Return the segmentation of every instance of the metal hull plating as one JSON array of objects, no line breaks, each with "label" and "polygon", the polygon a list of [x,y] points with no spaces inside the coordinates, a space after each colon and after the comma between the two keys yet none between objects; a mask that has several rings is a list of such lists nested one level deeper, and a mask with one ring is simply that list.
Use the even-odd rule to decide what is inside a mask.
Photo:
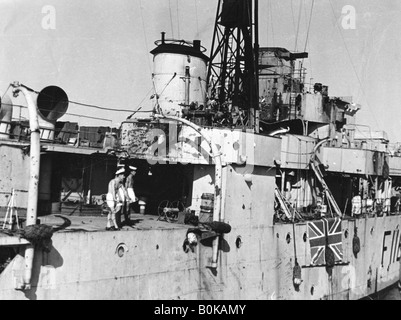
[{"label": "metal hull plating", "polygon": [[[330,278],[324,267],[309,268],[310,256],[308,242],[303,241],[306,225],[296,225],[294,235],[292,226],[282,225],[271,227],[262,224],[252,227],[236,227],[221,242],[222,252],[216,272],[209,268],[212,248],[206,243],[197,247],[194,252],[184,253],[181,244],[186,232],[185,228],[125,231],[116,233],[99,232],[61,232],[54,235],[51,253],[37,253],[34,260],[32,290],[24,292],[14,290],[14,279],[23,272],[24,260],[19,254],[0,276],[0,299],[203,299],[207,300],[220,299],[359,299],[384,289],[398,281],[400,270],[400,252],[399,241],[393,241],[393,235],[400,223],[400,217],[386,217],[343,222],[343,232],[358,227],[362,248],[356,259],[352,252],[352,231],[344,242],[344,260],[350,264],[335,266]],[[297,243],[298,260],[302,268],[302,284],[297,292],[293,287],[294,239]],[[243,245],[238,249],[235,242],[240,234]],[[120,258],[118,249],[124,246],[124,254]],[[289,234],[291,239],[290,243],[286,240]]]},{"label": "metal hull plating", "polygon": [[[294,70],[296,60],[307,58],[308,53],[292,53],[282,48],[259,48],[257,39],[252,39],[252,27],[257,26],[248,15],[251,1],[230,1],[216,18],[216,33],[222,27],[227,28],[212,57],[222,54],[222,63],[216,64],[204,55],[199,41],[188,42],[162,39],[154,50],[154,76],[153,115],[145,119],[127,118],[119,128],[84,127],[71,123],[58,123],[51,114],[65,114],[68,98],[60,88],[51,87],[58,99],[51,99],[45,105],[50,114],[35,128],[28,129],[22,120],[12,122],[13,130],[8,131],[9,117],[0,120],[4,140],[0,140],[0,212],[12,215],[17,206],[20,213],[27,211],[27,224],[17,231],[11,217],[0,233],[0,299],[197,299],[201,300],[298,299],[360,299],[390,287],[401,280],[401,145],[390,145],[385,133],[372,132],[368,135],[358,135],[354,117],[360,106],[347,98],[329,97],[327,87],[316,82],[313,93],[305,91],[303,70]],[[118,232],[105,232],[106,216],[114,206],[103,207],[101,201],[111,191],[106,188],[119,168],[123,168],[127,181],[132,167],[136,168],[133,183],[140,213],[131,215],[132,222]],[[15,94],[22,90],[28,103],[31,121],[39,115],[41,91],[36,106],[33,100],[34,91],[16,81],[12,86]],[[94,209],[90,218],[83,218],[83,207]],[[263,52],[278,63],[259,64],[265,59]],[[237,27],[236,51],[229,49]],[[217,81],[209,81],[215,72]],[[73,193],[75,198],[66,202]]]}]

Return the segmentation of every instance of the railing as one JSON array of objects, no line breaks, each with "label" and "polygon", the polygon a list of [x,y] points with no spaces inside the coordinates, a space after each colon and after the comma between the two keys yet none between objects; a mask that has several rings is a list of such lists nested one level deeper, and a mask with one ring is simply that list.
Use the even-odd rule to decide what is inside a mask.
[{"label": "railing", "polygon": [[[98,127],[93,127],[92,131],[88,125],[88,130],[84,131],[80,129],[79,124],[77,130],[66,130],[55,128],[40,127],[40,137],[41,141],[51,144],[71,145],[77,147],[82,147],[103,148],[105,138],[108,134],[112,134],[112,131],[111,127],[108,131],[100,132],[99,131]],[[0,139],[8,139],[20,142],[28,142],[30,137],[29,122],[10,122],[0,121],[0,125],[4,124],[5,130],[0,133]],[[89,136],[97,136],[97,141],[94,141],[87,138]]]}]

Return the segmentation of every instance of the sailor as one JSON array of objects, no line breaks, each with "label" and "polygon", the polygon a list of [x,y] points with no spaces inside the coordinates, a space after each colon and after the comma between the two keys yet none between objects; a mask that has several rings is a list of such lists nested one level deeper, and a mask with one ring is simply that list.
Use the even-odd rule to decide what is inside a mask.
[{"label": "sailor", "polygon": [[137,168],[132,166],[129,166],[129,173],[127,177],[125,182],[126,198],[127,202],[126,209],[124,213],[126,221],[127,222],[129,222],[130,218],[130,213],[131,205],[136,202],[138,201],[138,199],[135,194],[134,187],[134,178],[136,174],[137,170]]},{"label": "sailor", "polygon": [[109,183],[108,188],[108,192],[106,198],[107,204],[110,209],[107,219],[107,223],[106,230],[108,231],[121,230],[117,224],[116,219],[116,215],[121,213],[123,206],[125,201],[123,192],[121,192],[121,187],[124,187],[123,183],[125,176],[125,170],[122,168],[117,170],[115,177]]},{"label": "sailor", "polygon": [[322,193],[321,195],[317,197],[316,204],[316,213],[318,214],[318,218],[323,218],[326,216],[327,212],[327,205],[324,204],[324,194]]},{"label": "sailor", "polygon": [[352,199],[352,216],[359,218],[362,212],[361,207],[362,209],[362,199],[359,193],[357,193]]}]

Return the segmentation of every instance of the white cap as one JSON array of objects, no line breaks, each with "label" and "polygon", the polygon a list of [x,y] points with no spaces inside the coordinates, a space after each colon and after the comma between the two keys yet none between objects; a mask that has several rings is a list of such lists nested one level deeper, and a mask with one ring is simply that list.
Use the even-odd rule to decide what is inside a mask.
[{"label": "white cap", "polygon": [[125,173],[125,169],[122,168],[122,169],[117,170],[116,174],[114,175],[119,175]]},{"label": "white cap", "polygon": [[136,171],[138,169],[136,167],[130,166],[129,165],[129,169],[132,171]]},{"label": "white cap", "polygon": [[190,244],[197,244],[197,238],[195,234],[193,233],[188,233],[187,236],[187,238]]}]

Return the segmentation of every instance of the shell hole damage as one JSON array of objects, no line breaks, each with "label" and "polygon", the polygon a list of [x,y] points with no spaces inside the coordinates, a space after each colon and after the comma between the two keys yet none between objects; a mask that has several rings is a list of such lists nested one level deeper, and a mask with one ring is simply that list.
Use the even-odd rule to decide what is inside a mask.
[{"label": "shell hole damage", "polygon": [[241,236],[238,236],[235,243],[236,243],[236,247],[239,249],[242,245],[243,241],[242,243],[242,239]]}]

